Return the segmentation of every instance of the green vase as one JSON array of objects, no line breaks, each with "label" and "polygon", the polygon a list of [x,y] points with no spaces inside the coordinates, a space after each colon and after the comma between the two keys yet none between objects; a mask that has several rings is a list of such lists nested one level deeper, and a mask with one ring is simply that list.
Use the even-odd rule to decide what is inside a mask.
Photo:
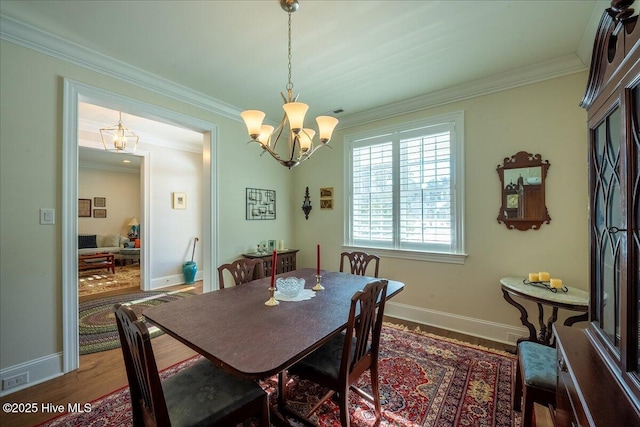
[{"label": "green vase", "polygon": [[185,282],[185,284],[193,284],[197,271],[197,266],[196,262],[192,261],[188,261],[190,262],[185,262],[183,265],[183,271]]}]

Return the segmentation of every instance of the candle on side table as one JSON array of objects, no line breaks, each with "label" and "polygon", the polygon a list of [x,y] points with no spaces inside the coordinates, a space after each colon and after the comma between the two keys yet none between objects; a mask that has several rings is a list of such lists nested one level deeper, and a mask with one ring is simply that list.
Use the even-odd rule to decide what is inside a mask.
[{"label": "candle on side table", "polygon": [[563,281],[560,279],[555,278],[551,278],[550,281],[550,286],[553,288],[559,289],[563,287]]},{"label": "candle on side table", "polygon": [[550,273],[548,272],[540,272],[538,273],[539,279],[539,281],[549,281],[550,279]]},{"label": "candle on side table", "polygon": [[539,274],[537,273],[529,273],[529,278],[527,279],[531,282],[536,282],[540,280],[539,278]]}]

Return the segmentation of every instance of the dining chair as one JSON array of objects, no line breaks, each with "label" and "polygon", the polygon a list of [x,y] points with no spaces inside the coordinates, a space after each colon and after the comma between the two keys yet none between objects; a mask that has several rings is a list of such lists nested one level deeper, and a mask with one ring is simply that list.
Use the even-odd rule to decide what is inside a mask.
[{"label": "dining chair", "polygon": [[[362,290],[355,293],[351,299],[350,310],[346,330],[289,368],[287,373],[312,381],[330,389],[304,417],[308,419],[325,401],[336,393],[340,411],[341,426],[350,427],[350,418],[347,405],[349,390],[351,389],[374,404],[376,420],[380,419],[381,413],[378,376],[378,354],[388,280],[379,280],[368,283]],[[372,396],[354,385],[363,373],[370,370]],[[278,391],[282,397],[282,402],[286,405],[286,387],[283,373],[279,374]]]},{"label": "dining chair", "polygon": [[262,259],[256,259],[242,258],[227,264],[224,264],[218,267],[219,283],[220,290],[224,288],[224,276],[223,272],[226,270],[232,275],[236,286],[247,282],[263,278],[264,276],[264,268]]},{"label": "dining chair", "polygon": [[350,266],[350,270],[351,274],[356,274],[364,277],[368,266],[372,261],[374,264],[374,277],[378,277],[379,262],[380,258],[375,255],[368,254],[364,252],[355,251],[353,252],[342,252],[340,258],[340,272],[344,272],[344,262],[346,258]]},{"label": "dining chair", "polygon": [[257,384],[226,372],[212,364],[209,360],[203,359],[179,371],[164,381],[160,380],[148,330],[146,326],[128,306],[117,304],[114,309],[130,390],[134,427],[151,426],[225,426],[234,425],[253,416],[257,417],[261,426],[269,426],[270,419],[267,393]]}]

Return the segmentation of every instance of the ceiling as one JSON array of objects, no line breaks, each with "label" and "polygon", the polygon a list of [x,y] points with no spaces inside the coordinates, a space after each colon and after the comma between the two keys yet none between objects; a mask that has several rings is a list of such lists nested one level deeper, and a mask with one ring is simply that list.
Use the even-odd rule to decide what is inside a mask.
[{"label": "ceiling", "polygon": [[[300,9],[292,15],[293,54],[292,79],[295,92],[300,92],[300,101],[310,104],[309,117],[344,109],[337,117],[342,121],[351,116],[417,99],[421,102],[456,87],[494,81],[551,77],[587,69],[598,22],[609,2],[589,0],[372,1],[300,0]],[[26,24],[109,57],[173,82],[238,110],[259,109],[267,112],[268,119],[278,122],[282,114],[280,92],[284,91],[287,80],[287,16],[276,0],[190,1],[55,1],[1,0],[0,12],[3,16]],[[98,123],[98,116],[86,119]]]}]

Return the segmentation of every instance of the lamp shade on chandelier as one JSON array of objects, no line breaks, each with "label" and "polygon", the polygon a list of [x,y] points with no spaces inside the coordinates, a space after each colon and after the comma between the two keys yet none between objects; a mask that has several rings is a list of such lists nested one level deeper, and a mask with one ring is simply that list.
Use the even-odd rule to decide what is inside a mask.
[{"label": "lamp shade on chandelier", "polygon": [[[293,85],[291,79],[291,14],[297,10],[299,5],[297,0],[280,0],[281,8],[288,13],[288,82],[286,86],[286,95],[282,93],[284,115],[279,125],[275,127],[263,124],[265,113],[258,110],[246,110],[240,114],[247,127],[248,133],[253,142],[259,143],[263,149],[284,166],[291,168],[296,166],[307,159],[318,149],[328,145],[334,130],[338,123],[338,119],[330,116],[318,116],[316,120],[318,127],[318,141],[314,140],[316,133],[314,129],[304,127],[304,118],[310,106],[297,101],[298,95],[293,96]],[[285,157],[278,154],[286,152],[281,148],[277,150],[277,144],[281,138],[289,140]]]},{"label": "lamp shade on chandelier", "polygon": [[136,149],[139,138],[134,132],[122,125],[122,114],[120,111],[118,124],[111,127],[100,129],[101,138],[105,150],[107,151],[119,153],[134,153]]}]

